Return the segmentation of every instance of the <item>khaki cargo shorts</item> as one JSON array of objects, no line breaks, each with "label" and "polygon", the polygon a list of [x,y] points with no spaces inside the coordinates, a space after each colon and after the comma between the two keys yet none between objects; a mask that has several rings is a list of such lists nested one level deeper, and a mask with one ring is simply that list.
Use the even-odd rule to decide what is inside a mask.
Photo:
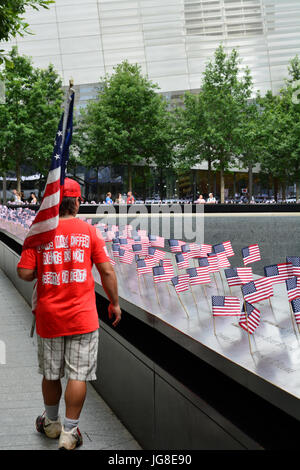
[{"label": "khaki cargo shorts", "polygon": [[98,329],[93,332],[82,334],[52,338],[42,338],[37,334],[38,348],[38,359],[39,373],[43,375],[47,380],[57,380],[65,376],[65,372],[67,378],[75,380],[88,381],[96,380],[97,359],[99,330]]}]

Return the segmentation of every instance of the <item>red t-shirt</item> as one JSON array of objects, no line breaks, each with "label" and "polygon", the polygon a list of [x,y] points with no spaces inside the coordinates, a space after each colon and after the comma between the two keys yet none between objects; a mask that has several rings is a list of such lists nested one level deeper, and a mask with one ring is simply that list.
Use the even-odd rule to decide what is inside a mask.
[{"label": "red t-shirt", "polygon": [[100,232],[96,228],[77,218],[70,219],[60,219],[54,240],[47,244],[33,249],[26,249],[22,253],[18,268],[37,269],[37,304],[35,309],[36,319],[36,329],[39,336],[46,338],[86,333],[96,330],[99,326],[98,316],[95,299],[94,280],[92,273],[93,263],[109,262],[105,245]]}]

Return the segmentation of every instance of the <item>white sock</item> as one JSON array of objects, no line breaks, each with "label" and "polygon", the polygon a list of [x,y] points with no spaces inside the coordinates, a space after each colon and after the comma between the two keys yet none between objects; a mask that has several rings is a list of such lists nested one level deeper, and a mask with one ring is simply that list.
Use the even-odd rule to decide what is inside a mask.
[{"label": "white sock", "polygon": [[58,418],[59,403],[56,405],[52,405],[54,406],[49,405],[45,405],[46,416],[52,421],[56,421]]},{"label": "white sock", "polygon": [[80,419],[70,419],[66,417],[65,417],[63,425],[65,431],[71,431],[73,428],[78,426],[79,420]]}]

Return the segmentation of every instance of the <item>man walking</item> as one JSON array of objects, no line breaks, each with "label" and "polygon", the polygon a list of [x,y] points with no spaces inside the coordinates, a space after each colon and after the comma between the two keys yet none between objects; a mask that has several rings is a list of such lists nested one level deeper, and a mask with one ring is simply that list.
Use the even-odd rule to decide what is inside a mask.
[{"label": "man walking", "polygon": [[[82,437],[78,427],[80,415],[86,397],[86,382],[96,379],[99,322],[95,299],[94,282],[92,271],[93,263],[98,269],[103,287],[110,302],[108,310],[109,318],[114,318],[113,326],[117,325],[121,319],[116,276],[107,255],[105,243],[97,229],[76,217],[80,205],[81,193],[79,183],[67,177],[64,182],[63,198],[59,211],[59,222],[54,239],[46,245],[23,250],[17,269],[19,277],[25,281],[37,280],[37,303],[35,308],[38,352],[39,373],[43,374],[42,389],[45,411],[36,421],[36,429],[51,438],[59,438],[58,448],[72,450],[82,444]],[[62,393],[61,378],[66,374],[68,380],[64,396],[66,408],[66,414],[62,424],[59,417],[59,405]]]}]

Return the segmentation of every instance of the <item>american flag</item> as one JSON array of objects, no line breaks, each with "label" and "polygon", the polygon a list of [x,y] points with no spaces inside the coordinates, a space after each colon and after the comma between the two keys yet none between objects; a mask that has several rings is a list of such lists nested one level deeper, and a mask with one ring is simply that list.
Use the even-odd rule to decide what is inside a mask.
[{"label": "american flag", "polygon": [[47,243],[52,240],[59,222],[59,208],[63,195],[63,189],[67,164],[69,157],[69,148],[72,138],[73,124],[74,93],[72,89],[68,101],[66,120],[66,127],[65,136],[63,135],[64,131],[64,113],[61,117],[56,135],[49,173],[48,174],[46,185],[42,202],[23,243],[23,249],[32,248]]},{"label": "american flag", "polygon": [[168,242],[172,253],[177,253],[181,252],[181,247],[187,243],[184,242],[179,240],[173,239],[169,239]]},{"label": "american flag", "polygon": [[293,276],[293,267],[291,263],[280,263],[276,265],[272,265],[264,267],[265,276],[269,278],[272,284],[272,285],[281,283]]},{"label": "american flag", "polygon": [[227,254],[225,248],[223,244],[216,244],[218,245],[213,245],[213,252],[217,254],[218,260],[219,268],[225,268],[230,267],[230,263],[227,257]]},{"label": "american flag", "polygon": [[292,307],[295,318],[297,324],[300,324],[300,298],[296,298],[291,301],[291,303]]},{"label": "american flag", "polygon": [[230,241],[225,241],[224,243],[223,241],[223,246],[224,246],[227,257],[231,257],[235,255],[235,253],[234,252]]},{"label": "american flag", "polygon": [[290,278],[285,281],[286,285],[287,294],[288,296],[288,300],[291,301],[298,297],[300,297],[300,279],[296,276]]},{"label": "american flag", "polygon": [[175,254],[175,258],[177,265],[178,269],[184,269],[189,267],[189,259],[186,259],[182,253],[177,253]]},{"label": "american flag", "polygon": [[252,281],[253,279],[252,267],[243,267],[241,268],[234,268],[226,269],[224,270],[228,285],[231,287],[236,286],[240,286],[247,283]]},{"label": "american flag", "polygon": [[159,266],[162,266],[167,274],[171,276],[171,277],[175,276],[173,265],[171,260],[169,259],[165,259],[163,260],[159,260]]},{"label": "american flag", "polygon": [[152,269],[153,267],[151,263],[149,263],[149,260],[145,259],[138,259],[136,262],[137,271],[138,275],[142,275],[148,273],[152,273]]},{"label": "american flag", "polygon": [[206,244],[202,244],[201,246],[200,253],[202,257],[207,257],[207,254],[212,252],[212,245]]},{"label": "american flag", "polygon": [[192,254],[192,258],[198,258],[202,257],[201,250],[201,246],[195,243],[191,243],[190,245],[189,243],[190,250]]},{"label": "american flag", "polygon": [[179,293],[185,291],[189,289],[189,275],[185,274],[182,274],[174,277],[172,277],[171,281],[177,293]]},{"label": "american flag", "polygon": [[242,311],[240,317],[239,324],[242,328],[252,334],[258,326],[260,322],[260,311],[255,307],[251,304],[247,302],[245,302],[246,306],[246,314],[245,311],[245,307],[243,304]]},{"label": "american flag", "polygon": [[152,268],[154,283],[166,282],[170,281],[173,276],[174,272],[172,275],[168,272],[167,272],[165,268],[161,266],[156,266]]},{"label": "american flag", "polygon": [[181,252],[185,260],[188,260],[192,258],[192,253],[190,249],[190,246],[187,244],[186,244],[181,247]]},{"label": "american flag", "polygon": [[140,243],[134,243],[136,244],[132,244],[132,250],[135,254],[139,254],[141,256],[147,256],[148,254],[148,247]]},{"label": "american flag", "polygon": [[249,303],[253,303],[261,301],[270,298],[273,294],[273,289],[272,284],[269,278],[263,277],[257,280],[252,281],[242,286],[242,292],[245,300],[249,302]]},{"label": "american flag", "polygon": [[293,256],[291,257],[286,257],[286,262],[292,264],[292,275],[295,276],[300,277],[300,257]]},{"label": "american flag", "polygon": [[112,252],[114,257],[117,258],[119,257],[120,244],[118,243],[113,243],[112,246]]},{"label": "american flag", "polygon": [[126,250],[131,250],[132,245],[133,241],[127,238],[124,238],[120,237],[119,239],[120,247]]},{"label": "american flag", "polygon": [[228,296],[212,296],[212,312],[214,316],[233,316],[240,315],[241,311],[240,299],[236,297]]},{"label": "american flag", "polygon": [[208,269],[209,268],[205,267],[197,268],[189,268],[186,270],[189,276],[190,285],[197,285],[209,283],[211,282],[210,276],[208,272]]},{"label": "american flag", "polygon": [[209,267],[208,265],[208,268],[209,272],[215,273],[213,272],[219,272],[219,264],[217,254],[213,253],[208,253],[207,258]]},{"label": "american flag", "polygon": [[251,245],[242,249],[242,254],[244,265],[247,265],[256,261],[257,261],[261,260],[260,250],[258,244],[254,244],[252,245]]},{"label": "american flag", "polygon": [[127,249],[120,248],[119,251],[119,258],[120,262],[127,264],[132,264],[134,257],[134,253],[130,251]]},{"label": "american flag", "polygon": [[157,261],[158,261],[165,258],[166,254],[165,252],[156,248],[152,247],[148,247],[148,256],[152,257]]},{"label": "american flag", "polygon": [[151,246],[154,247],[164,248],[165,242],[165,241],[164,237],[157,236],[153,235],[149,235],[149,241]]}]

